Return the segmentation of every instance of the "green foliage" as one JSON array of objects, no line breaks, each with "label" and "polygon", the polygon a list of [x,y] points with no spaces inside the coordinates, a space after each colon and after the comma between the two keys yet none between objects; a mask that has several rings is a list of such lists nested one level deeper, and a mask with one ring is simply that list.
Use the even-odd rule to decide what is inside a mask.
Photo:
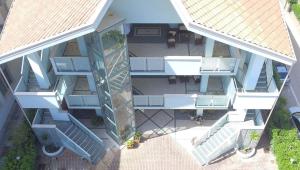
[{"label": "green foliage", "polygon": [[298,20],[300,20],[300,4],[293,4],[292,7],[294,13]]},{"label": "green foliage", "polygon": [[99,116],[95,116],[92,120],[91,118],[91,124],[94,126],[99,126],[103,124],[104,122],[103,118]]},{"label": "green foliage", "polygon": [[36,160],[37,154],[36,141],[34,136],[31,130],[30,126],[23,122],[16,130],[13,136],[12,135],[12,140],[13,146],[4,157],[4,163],[3,170],[13,170],[17,169],[24,170],[31,170],[35,169]]},{"label": "green foliage", "polygon": [[290,121],[290,117],[289,113],[286,108],[286,99],[281,96],[278,100],[271,117],[270,122],[267,127],[268,133],[271,139],[271,146],[272,150],[276,157],[276,161],[280,170],[285,170],[287,169],[292,170],[296,170],[300,169],[300,142],[297,137],[297,130],[293,128],[293,127]]},{"label": "green foliage", "polygon": [[26,114],[30,122],[32,123],[35,116],[37,110],[35,109],[28,109],[26,112]]},{"label": "green foliage", "polygon": [[130,149],[134,148],[135,147],[135,143],[134,140],[128,140],[127,143],[127,148]]},{"label": "green foliage", "polygon": [[121,31],[117,30],[111,30],[107,32],[102,36],[103,46],[104,44],[104,49],[106,49],[112,47],[117,48],[121,48],[123,46],[125,38],[124,35],[122,35]]},{"label": "green foliage", "polygon": [[298,2],[298,0],[289,0],[289,3],[292,4],[297,4]]},{"label": "green foliage", "polygon": [[300,142],[297,138],[297,133],[296,129],[287,130],[281,129],[272,129],[272,139],[271,143],[272,147],[272,151],[274,152],[279,169],[282,170],[288,169],[291,170],[296,170],[300,169],[300,152],[299,150],[300,146]]},{"label": "green foliage", "polygon": [[259,135],[256,131],[252,131],[250,134],[250,137],[252,141],[258,141],[260,137],[260,133]]}]

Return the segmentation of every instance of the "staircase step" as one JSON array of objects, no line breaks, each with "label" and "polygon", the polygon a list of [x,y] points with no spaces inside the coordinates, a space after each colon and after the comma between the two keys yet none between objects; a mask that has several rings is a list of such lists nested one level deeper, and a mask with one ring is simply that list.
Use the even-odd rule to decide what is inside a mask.
[{"label": "staircase step", "polygon": [[202,164],[200,165],[205,165],[207,161],[206,160],[204,156],[203,158],[203,154],[202,156],[199,152],[195,151],[192,151],[193,155],[198,159],[196,160],[200,160],[198,161]]}]

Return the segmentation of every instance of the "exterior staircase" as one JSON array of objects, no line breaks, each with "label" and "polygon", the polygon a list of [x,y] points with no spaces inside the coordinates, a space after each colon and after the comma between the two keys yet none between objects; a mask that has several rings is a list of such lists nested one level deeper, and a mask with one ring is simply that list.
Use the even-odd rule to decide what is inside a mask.
[{"label": "exterior staircase", "polygon": [[101,143],[90,136],[87,131],[80,126],[70,121],[66,126],[66,124],[62,126],[57,126],[59,130],[60,130],[69,138],[73,141],[86,152],[90,155],[90,158],[92,163],[96,163],[104,156],[105,152],[105,147],[103,147],[102,141]]},{"label": "exterior staircase", "polygon": [[263,69],[262,67],[261,72],[259,78],[257,82],[256,89],[255,87],[256,91],[265,92],[268,90],[267,74],[266,73],[266,65],[264,62]]},{"label": "exterior staircase", "polygon": [[226,114],[215,123],[208,132],[199,139],[195,139],[193,144],[194,148],[192,152],[201,165],[207,165],[212,161],[216,159],[220,156],[224,154],[235,147],[237,138],[239,133],[239,130],[232,127],[230,122],[228,120],[228,114]]},{"label": "exterior staircase", "polygon": [[[44,134],[42,133],[52,134],[53,139],[55,143],[68,149],[72,151],[78,155],[86,159],[92,163],[95,164],[104,157],[107,151],[106,147],[101,139],[100,139],[90,130],[70,114],[67,112],[69,120],[63,121],[59,120],[59,121],[53,119],[50,113],[41,109],[39,109],[34,119],[32,127],[34,131],[38,134]],[[46,129],[43,127],[49,127]]]}]

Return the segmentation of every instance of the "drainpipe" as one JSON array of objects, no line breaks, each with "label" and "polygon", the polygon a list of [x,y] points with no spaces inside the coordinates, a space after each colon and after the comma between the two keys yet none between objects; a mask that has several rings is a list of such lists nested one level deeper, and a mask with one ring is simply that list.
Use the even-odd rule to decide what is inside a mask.
[{"label": "drainpipe", "polygon": [[0,67],[0,72],[4,79],[6,84],[7,84],[9,88],[11,93],[14,97],[17,102],[20,109],[27,122],[28,122],[30,126],[32,125],[25,112],[22,107],[19,106],[21,106],[18,100],[15,96],[14,94],[14,90],[12,88],[5,75],[3,71],[1,65]]}]

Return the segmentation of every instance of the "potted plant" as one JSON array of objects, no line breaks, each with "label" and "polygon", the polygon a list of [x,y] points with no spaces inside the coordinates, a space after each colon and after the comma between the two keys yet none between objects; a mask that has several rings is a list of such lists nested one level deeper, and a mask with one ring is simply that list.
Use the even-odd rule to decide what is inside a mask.
[{"label": "potted plant", "polygon": [[134,137],[134,141],[138,144],[141,142],[142,134],[141,132],[137,131],[136,133],[135,131]]},{"label": "potted plant", "polygon": [[127,145],[127,149],[133,149],[135,147],[135,143],[134,140],[128,140],[126,144]]},{"label": "potted plant", "polygon": [[260,137],[260,133],[259,135],[256,131],[252,131],[250,134],[250,144],[248,146],[240,147],[237,149],[237,154],[244,159],[246,159],[250,158],[255,154],[256,150],[255,148]]}]

